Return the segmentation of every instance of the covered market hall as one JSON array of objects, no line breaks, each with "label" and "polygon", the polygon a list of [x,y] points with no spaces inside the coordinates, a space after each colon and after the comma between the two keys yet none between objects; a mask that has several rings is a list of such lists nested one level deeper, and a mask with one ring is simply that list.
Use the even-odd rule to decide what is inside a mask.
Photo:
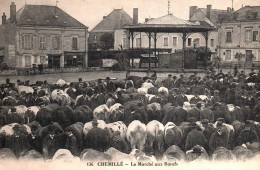
[{"label": "covered market hall", "polygon": [[[199,22],[193,23],[180,18],[176,17],[170,13],[166,15],[158,18],[148,20],[141,24],[136,24],[130,25],[123,27],[128,31],[128,35],[129,45],[129,51],[134,51],[134,39],[136,35],[143,33],[147,35],[149,41],[148,46],[148,54],[140,58],[140,68],[143,61],[148,64],[148,70],[150,70],[152,66],[151,64],[154,63],[153,67],[160,67],[161,63],[165,62],[169,64],[169,68],[197,68],[196,63],[194,67],[194,62],[197,62],[197,56],[192,54],[186,47],[186,41],[189,36],[194,33],[200,33],[204,37],[206,42],[206,46],[197,51],[203,51],[204,56],[200,57],[202,64],[206,69],[207,65],[207,59],[210,58],[210,51],[208,47],[208,39],[210,31],[214,30],[214,27],[205,22]],[[161,54],[158,53],[157,45],[157,41],[160,35],[167,33],[177,33],[182,35],[182,49],[174,53],[166,54],[165,53]],[[134,53],[131,54],[130,60],[130,64],[134,67]],[[151,46],[153,38],[154,43],[153,50]]]}]

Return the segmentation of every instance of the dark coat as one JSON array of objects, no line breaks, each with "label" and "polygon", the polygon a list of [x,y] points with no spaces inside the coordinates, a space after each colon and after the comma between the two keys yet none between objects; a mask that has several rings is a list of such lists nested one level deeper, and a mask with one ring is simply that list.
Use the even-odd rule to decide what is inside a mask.
[{"label": "dark coat", "polygon": [[195,117],[198,122],[200,119],[200,110],[196,108],[193,108],[187,112],[187,115],[186,120],[187,120],[192,117]]},{"label": "dark coat", "polygon": [[82,145],[86,148],[91,148],[98,151],[103,152],[107,150],[109,148],[110,144],[110,136],[108,130],[95,127],[89,131],[85,137],[84,141],[84,145]]},{"label": "dark coat", "polygon": [[73,134],[72,136],[68,136],[65,144],[65,149],[67,149],[73,154],[71,155],[78,156],[80,152],[79,153],[79,148],[77,139]]},{"label": "dark coat", "polygon": [[60,147],[59,140],[57,135],[54,136],[54,138],[51,138],[50,135],[47,135],[43,140],[43,149],[42,151],[44,159],[52,159],[52,158],[56,152],[59,148]]},{"label": "dark coat", "polygon": [[187,115],[187,111],[185,110],[181,107],[176,107],[175,111],[176,115],[175,120],[172,122],[174,123],[178,126],[183,122],[187,121],[186,120]]},{"label": "dark coat", "polygon": [[250,143],[259,142],[259,136],[258,136],[256,131],[251,128],[250,130],[245,130],[247,129],[242,130],[239,136],[238,135],[238,139],[239,145],[242,145],[244,143],[245,145],[248,141]]},{"label": "dark coat", "polygon": [[21,135],[17,136],[15,134],[11,136],[6,138],[6,147],[12,149],[18,159],[22,154],[25,154],[29,149],[28,141],[25,135]]},{"label": "dark coat", "polygon": [[38,152],[42,153],[42,140],[40,136],[38,135],[37,135],[33,137],[32,134],[29,134],[27,137],[28,142],[30,147],[30,150],[36,150]]},{"label": "dark coat", "polygon": [[205,137],[202,131],[200,131],[195,128],[196,129],[194,129],[188,134],[185,145],[185,149],[186,151],[191,149],[192,148],[196,145],[201,145],[199,146],[205,147],[207,142]]},{"label": "dark coat", "polygon": [[200,111],[200,120],[207,119],[208,119],[210,123],[213,123],[215,121],[214,116],[214,115],[213,111],[207,108],[206,108]]},{"label": "dark coat", "polygon": [[179,106],[183,106],[183,103],[189,100],[188,99],[186,96],[182,95],[177,95],[176,97],[177,105]]},{"label": "dark coat", "polygon": [[171,106],[168,108],[166,108],[164,112],[165,112],[165,115],[162,122],[165,126],[168,122],[174,122],[176,119],[176,114],[175,107]]},{"label": "dark coat", "polygon": [[212,152],[218,147],[224,147],[228,149],[228,142],[229,144],[228,137],[228,133],[226,129],[224,130],[223,131],[222,135],[220,135],[216,132],[218,131],[216,131],[212,134],[209,142],[209,146]]}]

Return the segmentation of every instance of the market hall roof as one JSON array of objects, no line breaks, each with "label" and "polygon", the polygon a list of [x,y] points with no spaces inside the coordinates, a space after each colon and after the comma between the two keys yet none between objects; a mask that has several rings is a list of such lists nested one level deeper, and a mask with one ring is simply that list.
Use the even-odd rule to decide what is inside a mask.
[{"label": "market hall roof", "polygon": [[155,19],[151,19],[146,22],[142,24],[132,25],[125,26],[124,28],[128,30],[139,32],[164,32],[178,32],[182,33],[184,30],[188,33],[189,32],[204,32],[209,31],[214,29],[214,28],[208,25],[203,24],[203,25],[198,22],[194,23],[188,21],[174,16],[172,14],[168,14],[161,17]]},{"label": "market hall roof", "polygon": [[[57,27],[64,27],[83,28],[89,28],[65,12],[61,9],[55,6],[41,5],[24,5],[22,8],[17,11],[16,16],[16,24],[22,26],[36,26]],[[8,23],[10,20],[9,18]]]}]

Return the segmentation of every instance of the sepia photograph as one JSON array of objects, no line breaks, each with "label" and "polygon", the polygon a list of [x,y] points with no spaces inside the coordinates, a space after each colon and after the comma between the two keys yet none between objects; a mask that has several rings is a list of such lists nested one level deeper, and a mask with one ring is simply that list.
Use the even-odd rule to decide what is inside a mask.
[{"label": "sepia photograph", "polygon": [[0,170],[30,170],[119,169],[191,169],[220,170],[218,169],[255,170],[260,169],[260,0],[81,0],[0,0]]}]

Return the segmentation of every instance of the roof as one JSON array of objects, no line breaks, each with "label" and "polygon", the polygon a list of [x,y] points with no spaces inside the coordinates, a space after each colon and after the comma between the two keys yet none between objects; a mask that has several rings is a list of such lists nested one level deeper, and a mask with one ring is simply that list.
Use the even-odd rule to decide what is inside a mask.
[{"label": "roof", "polygon": [[[39,5],[26,5],[17,11],[16,16],[17,25],[24,26],[39,26],[60,27],[68,27],[83,28],[87,28],[87,27],[65,12],[61,9],[55,6]],[[9,18],[8,23],[10,20]]]},{"label": "roof", "polygon": [[154,19],[152,19],[142,24],[141,24],[126,26],[123,28],[138,32],[146,32],[144,31],[151,32],[172,32],[181,33],[185,30],[187,32],[203,32],[211,30],[214,28],[208,25],[202,25],[199,23],[198,22],[194,23],[179,18],[174,16],[171,14],[167,14],[167,15]]},{"label": "roof", "polygon": [[154,19],[152,19],[144,23],[145,24],[149,25],[150,24],[159,24],[174,25],[197,25],[193,23],[177,17],[172,15],[173,14],[168,14],[166,15],[165,15],[161,17]]},{"label": "roof", "polygon": [[132,24],[133,23],[133,19],[122,9],[114,9],[111,13],[107,15],[104,19],[91,30],[92,32],[105,31],[115,31],[117,29],[122,29],[123,27],[123,26]]},{"label": "roof", "polygon": [[260,6],[245,6],[234,12],[229,13],[228,15],[222,16],[220,18],[221,22],[229,22],[246,21],[244,22],[251,21],[260,21]]},{"label": "roof", "polygon": [[[218,15],[225,15],[227,14],[227,10],[212,9],[211,12],[210,20],[216,25],[219,21]],[[207,9],[205,8],[198,8],[198,10],[202,11],[205,15],[206,17],[207,13]]]}]

